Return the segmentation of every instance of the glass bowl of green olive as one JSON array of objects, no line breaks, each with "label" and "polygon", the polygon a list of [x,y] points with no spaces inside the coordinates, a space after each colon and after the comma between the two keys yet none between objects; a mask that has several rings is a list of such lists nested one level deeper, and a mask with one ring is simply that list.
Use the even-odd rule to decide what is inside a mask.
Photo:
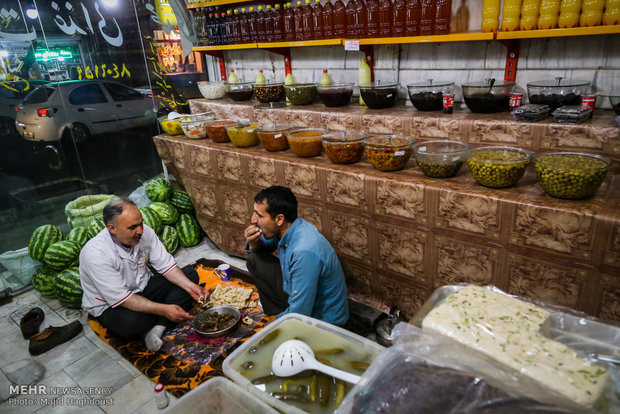
[{"label": "glass bowl of green olive", "polygon": [[469,145],[460,141],[440,140],[434,140],[419,143],[414,146],[414,154],[418,166],[426,176],[436,178],[443,178],[452,177],[456,175],[466,160],[468,156]]},{"label": "glass bowl of green olive", "polygon": [[543,154],[535,157],[534,163],[538,184],[549,196],[565,199],[582,199],[592,196],[603,182],[611,164],[610,160],[602,156],[592,154],[576,152],[558,152]]},{"label": "glass bowl of green olive", "polygon": [[294,105],[308,105],[314,103],[317,97],[317,87],[315,83],[297,83],[299,84],[284,85],[285,94],[290,103]]},{"label": "glass bowl of green olive", "polygon": [[481,185],[493,188],[502,188],[514,186],[524,174],[531,159],[531,152],[525,149],[507,146],[486,146],[471,150],[468,160],[468,165],[474,179]]}]

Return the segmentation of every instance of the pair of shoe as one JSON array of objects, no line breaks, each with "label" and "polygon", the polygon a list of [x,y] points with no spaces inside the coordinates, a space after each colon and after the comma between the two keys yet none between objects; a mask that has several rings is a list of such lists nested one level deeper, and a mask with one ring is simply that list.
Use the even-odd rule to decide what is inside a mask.
[{"label": "pair of shoe", "polygon": [[72,339],[82,331],[82,324],[78,321],[74,321],[66,325],[59,327],[50,326],[39,333],[39,329],[44,319],[44,312],[37,307],[32,309],[23,316],[20,321],[20,326],[23,337],[30,340],[29,347],[29,351],[31,355],[39,355],[55,347]]}]

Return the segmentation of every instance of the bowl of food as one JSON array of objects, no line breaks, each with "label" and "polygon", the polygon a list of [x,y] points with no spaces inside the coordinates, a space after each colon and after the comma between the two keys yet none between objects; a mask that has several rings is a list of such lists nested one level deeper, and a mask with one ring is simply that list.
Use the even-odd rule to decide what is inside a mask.
[{"label": "bowl of food", "polygon": [[556,77],[555,79],[549,80],[535,81],[527,83],[527,90],[530,103],[537,104],[545,104],[554,109],[562,106],[571,105],[581,105],[581,97],[589,92],[591,84],[589,81],[575,80],[566,80],[561,77]]},{"label": "bowl of food", "polygon": [[329,131],[322,135],[321,138],[323,149],[331,162],[338,164],[348,164],[358,162],[361,158],[364,152],[364,141],[369,135],[362,131],[351,130],[349,131]]},{"label": "bowl of food", "polygon": [[414,152],[416,161],[418,166],[427,177],[442,178],[452,177],[456,175],[466,160],[468,156],[469,145],[460,141],[440,140],[433,140],[419,143],[414,146]]},{"label": "bowl of food", "polygon": [[415,83],[407,85],[409,97],[411,102],[416,109],[420,111],[437,111],[443,109],[443,94],[454,93],[454,82],[439,81],[437,82],[430,79],[425,82]]},{"label": "bowl of food", "polygon": [[390,108],[396,105],[398,97],[398,92],[400,85],[399,83],[386,83],[379,81],[374,81],[376,82],[364,83],[359,85],[360,94],[367,107],[373,109],[381,109]]},{"label": "bowl of food", "polygon": [[289,144],[286,135],[287,132],[295,128],[294,124],[286,123],[274,123],[270,124],[265,124],[256,129],[257,136],[263,146],[267,151],[274,152],[289,149]]},{"label": "bowl of food", "polygon": [[218,82],[198,81],[197,84],[200,92],[205,99],[213,100],[222,98],[226,95],[227,89],[225,82]]},{"label": "bowl of food", "polygon": [[313,157],[321,154],[323,148],[321,142],[321,136],[328,131],[327,130],[318,128],[301,128],[288,131],[286,135],[291,151],[299,157]]},{"label": "bowl of food", "polygon": [[229,142],[230,140],[227,132],[226,127],[237,124],[237,121],[232,119],[220,119],[207,122],[205,127],[206,127],[208,137],[214,142],[219,143]]},{"label": "bowl of food", "polygon": [[352,83],[339,83],[341,84],[323,85],[317,86],[317,93],[319,98],[324,105],[328,107],[339,107],[348,105],[351,100],[354,84]]},{"label": "bowl of food", "polygon": [[226,83],[228,97],[235,101],[244,101],[252,99],[253,93],[252,82],[238,82],[236,83]]},{"label": "bowl of food", "polygon": [[203,139],[207,137],[207,132],[206,125],[209,120],[200,120],[193,118],[188,119],[180,121],[180,125],[183,132],[187,138],[194,139]]},{"label": "bowl of food", "polygon": [[252,86],[256,100],[262,103],[266,103],[277,102],[283,99],[285,94],[284,89],[284,84],[281,82],[268,82],[264,84],[259,84],[253,83]]},{"label": "bowl of food", "polygon": [[180,117],[172,119],[168,119],[168,115],[164,115],[166,116],[159,117],[158,121],[162,129],[166,134],[174,136],[175,135],[179,135],[183,134],[183,130],[181,127],[181,120],[191,120],[191,117],[188,115],[184,115]]},{"label": "bowl of food", "polygon": [[391,171],[400,170],[404,168],[411,157],[413,153],[413,146],[415,142],[411,137],[399,135],[381,135],[367,138],[364,142],[365,152],[369,162],[376,169],[382,171]]},{"label": "bowl of food", "polygon": [[260,125],[256,123],[242,122],[236,122],[238,123],[226,126],[228,137],[233,144],[238,147],[249,147],[253,146],[258,145],[259,141],[257,135],[256,130]]},{"label": "bowl of food", "polygon": [[221,306],[217,306],[204,310],[195,317],[193,321],[193,328],[198,334],[206,338],[215,338],[223,336],[232,331],[239,321],[241,315],[239,310],[233,306],[223,305]]},{"label": "bowl of food", "polygon": [[290,103],[294,105],[307,105],[312,104],[315,100],[317,96],[317,87],[315,83],[298,83],[296,84],[284,85],[285,94]]},{"label": "bowl of food", "polygon": [[507,82],[495,81],[495,79],[488,78],[483,81],[473,82],[462,85],[463,95],[467,107],[474,113],[488,113],[505,112],[509,111],[510,94],[516,85],[512,82]]},{"label": "bowl of food", "polygon": [[605,157],[593,154],[577,152],[558,152],[543,154],[535,157],[534,162],[538,184],[549,196],[565,199],[582,199],[592,196],[603,182],[611,164],[610,160]]},{"label": "bowl of food", "polygon": [[524,174],[531,159],[531,152],[525,149],[515,147],[503,146],[486,146],[471,150],[468,160],[468,166],[475,180],[481,185],[493,188],[502,188],[514,186]]},{"label": "bowl of food", "polygon": [[616,115],[620,115],[620,94],[616,94],[614,95],[610,95],[609,97],[611,106],[614,111],[615,111]]}]

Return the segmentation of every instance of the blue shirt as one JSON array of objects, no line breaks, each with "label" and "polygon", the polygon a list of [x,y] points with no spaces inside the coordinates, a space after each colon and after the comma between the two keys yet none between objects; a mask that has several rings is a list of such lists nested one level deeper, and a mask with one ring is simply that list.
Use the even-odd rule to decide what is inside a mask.
[{"label": "blue shirt", "polygon": [[277,316],[281,316],[288,313],[299,313],[337,325],[344,325],[349,317],[346,285],[343,271],[337,256],[333,248],[324,236],[311,224],[298,217],[291,225],[280,241],[275,237],[268,240],[261,236],[264,251],[273,252],[277,247],[283,278],[283,289],[289,296],[289,307]]}]

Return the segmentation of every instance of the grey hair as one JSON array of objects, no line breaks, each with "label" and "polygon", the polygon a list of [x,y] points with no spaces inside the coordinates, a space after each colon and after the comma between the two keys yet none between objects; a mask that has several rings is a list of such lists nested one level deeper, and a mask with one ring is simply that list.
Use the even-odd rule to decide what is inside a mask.
[{"label": "grey hair", "polygon": [[115,224],[118,217],[122,214],[125,207],[129,205],[136,206],[134,202],[129,199],[125,198],[121,198],[113,201],[109,203],[104,207],[103,212],[103,219],[106,226],[109,224]]}]

